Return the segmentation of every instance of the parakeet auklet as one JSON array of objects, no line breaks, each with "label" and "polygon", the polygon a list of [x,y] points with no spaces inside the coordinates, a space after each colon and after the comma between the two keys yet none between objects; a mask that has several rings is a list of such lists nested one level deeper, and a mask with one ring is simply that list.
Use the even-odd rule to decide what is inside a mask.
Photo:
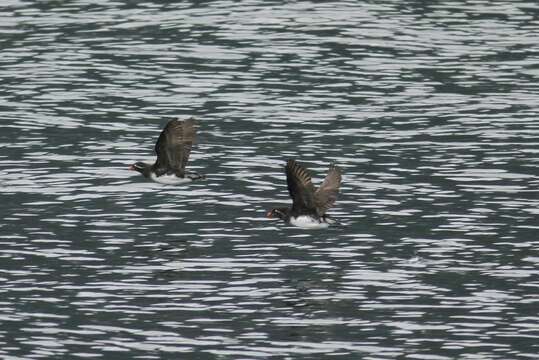
[{"label": "parakeet auklet", "polygon": [[288,160],[285,168],[287,179],[288,189],[293,201],[292,208],[276,208],[271,210],[267,213],[267,217],[272,218],[279,218],[292,225],[304,228],[324,228],[335,222],[330,217],[326,215],[327,210],[332,207],[336,199],[341,181],[341,170],[336,166],[332,164],[329,169],[328,174],[318,189],[315,188],[311,181],[311,177],[308,171],[294,160]]},{"label": "parakeet auklet", "polygon": [[185,183],[204,178],[206,176],[193,172],[186,172],[185,169],[196,134],[195,119],[190,118],[183,121],[176,119],[169,121],[161,133],[155,145],[155,151],[157,155],[157,159],[154,164],[150,164],[142,162],[137,162],[129,167],[129,170],[134,170],[139,172],[147,178],[159,183],[173,185]]}]

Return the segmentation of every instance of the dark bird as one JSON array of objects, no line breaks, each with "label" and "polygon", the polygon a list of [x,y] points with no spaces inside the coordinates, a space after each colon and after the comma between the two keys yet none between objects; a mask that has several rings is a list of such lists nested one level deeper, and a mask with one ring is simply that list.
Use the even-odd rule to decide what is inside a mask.
[{"label": "dark bird", "polygon": [[186,183],[191,181],[206,178],[202,175],[194,172],[188,172],[185,170],[191,150],[196,134],[195,119],[190,118],[183,121],[176,119],[169,121],[161,133],[155,145],[155,151],[157,155],[157,159],[154,164],[150,164],[142,162],[137,162],[129,167],[129,170],[134,170],[139,172],[147,178],[159,183],[172,185]]},{"label": "dark bird", "polygon": [[270,210],[267,214],[267,218],[279,218],[292,225],[305,228],[321,228],[326,227],[335,222],[325,213],[332,207],[336,200],[342,178],[340,168],[332,164],[326,177],[318,189],[315,188],[311,181],[311,176],[308,171],[294,160],[288,160],[285,168],[287,179],[288,189],[293,201],[291,208],[284,207]]}]

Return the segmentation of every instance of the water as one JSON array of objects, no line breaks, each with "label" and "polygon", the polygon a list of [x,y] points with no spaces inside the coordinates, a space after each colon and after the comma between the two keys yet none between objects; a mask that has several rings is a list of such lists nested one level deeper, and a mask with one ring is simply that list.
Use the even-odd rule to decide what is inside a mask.
[{"label": "water", "polygon": [[[537,37],[539,6],[525,1],[380,2],[303,2],[222,1],[195,3],[80,1],[63,2],[4,1],[1,9],[0,188],[2,202],[0,229],[0,357],[7,359],[64,358],[149,359],[322,359],[539,359],[538,196],[539,141]],[[331,213],[343,225],[318,232],[295,229],[265,218],[266,210],[289,202],[283,168],[286,158],[295,158],[310,168],[317,184],[334,161],[345,171],[340,199]],[[168,118],[193,116],[200,119],[199,137],[188,167],[209,177],[184,188],[149,183],[126,168],[137,160],[151,161],[154,142]]]}]

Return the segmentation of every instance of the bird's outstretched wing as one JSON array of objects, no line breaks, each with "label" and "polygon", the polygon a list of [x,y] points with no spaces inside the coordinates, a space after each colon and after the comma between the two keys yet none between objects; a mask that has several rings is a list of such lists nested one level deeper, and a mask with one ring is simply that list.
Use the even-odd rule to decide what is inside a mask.
[{"label": "bird's outstretched wing", "polygon": [[311,181],[311,177],[308,171],[294,160],[291,159],[287,161],[286,170],[288,189],[293,201],[292,212],[307,212],[316,210],[315,193],[314,187]]},{"label": "bird's outstretched wing", "polygon": [[154,166],[154,170],[157,176],[168,174],[175,174],[180,177],[185,176],[185,169],[196,134],[195,119],[191,118],[183,121],[176,119],[169,121],[161,133],[155,145],[155,151],[157,155],[157,160]]},{"label": "bird's outstretched wing", "polygon": [[332,207],[336,200],[339,190],[340,185],[342,178],[341,172],[340,168],[332,164],[325,179],[318,189],[315,191],[314,196],[316,205],[316,209],[319,216],[323,215]]}]

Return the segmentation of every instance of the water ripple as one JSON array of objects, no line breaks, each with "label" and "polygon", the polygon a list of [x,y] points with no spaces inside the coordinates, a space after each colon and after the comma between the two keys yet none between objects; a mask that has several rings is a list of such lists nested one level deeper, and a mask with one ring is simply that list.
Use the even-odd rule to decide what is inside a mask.
[{"label": "water ripple", "polygon": [[[537,353],[537,224],[538,146],[536,72],[536,5],[522,1],[429,3],[281,2],[139,3],[98,2],[34,3],[9,0],[0,11],[3,83],[0,168],[1,219],[0,226],[0,320],[0,357],[17,359],[44,357],[153,357],[212,358],[324,357],[393,359],[534,358]],[[317,185],[333,161],[344,170],[342,193],[331,212],[341,226],[307,233],[264,217],[268,209],[290,203],[283,166],[287,158],[297,158],[310,168]],[[153,161],[154,142],[168,118],[199,117],[201,128],[188,165],[208,178],[180,189],[148,182],[126,169],[135,161]]]}]

